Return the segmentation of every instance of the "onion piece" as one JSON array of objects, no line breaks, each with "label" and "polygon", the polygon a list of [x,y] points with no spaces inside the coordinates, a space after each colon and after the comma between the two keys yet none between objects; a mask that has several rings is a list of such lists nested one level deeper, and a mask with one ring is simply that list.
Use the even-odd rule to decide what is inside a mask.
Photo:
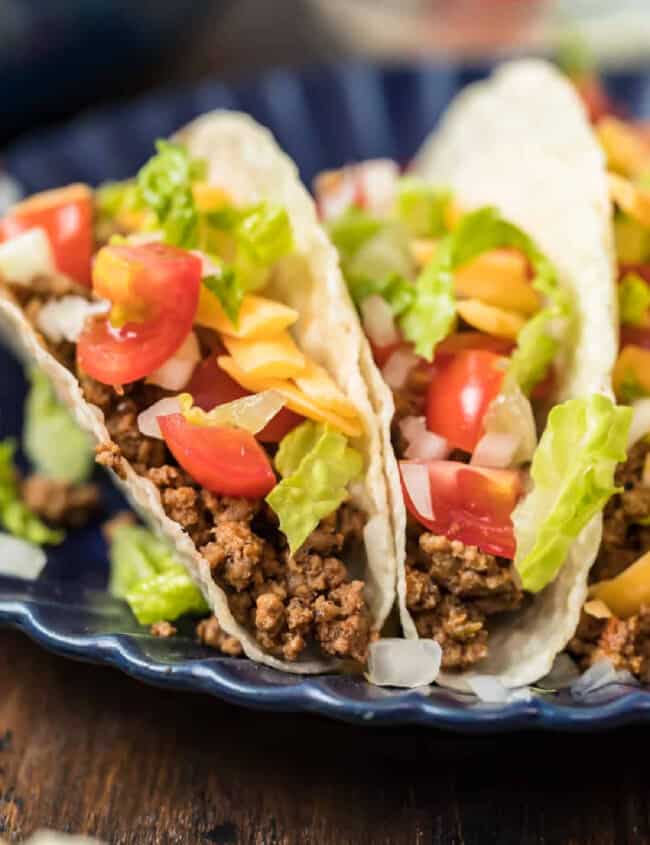
[{"label": "onion piece", "polygon": [[441,646],[433,639],[412,640],[385,638],[372,643],[369,648],[367,680],[374,685],[407,688],[420,688],[434,682],[439,674],[442,656]]},{"label": "onion piece", "polygon": [[187,385],[196,366],[199,362],[201,357],[199,344],[195,332],[190,332],[181,346],[173,356],[154,372],[147,377],[146,382],[157,385],[167,390],[174,391],[180,391]]},{"label": "onion piece", "polygon": [[471,457],[470,464],[490,468],[507,468],[513,465],[513,459],[519,447],[520,438],[513,434],[508,433],[488,432],[478,442]]},{"label": "onion piece", "polygon": [[484,430],[486,434],[505,434],[514,436],[517,440],[517,446],[510,462],[511,467],[531,461],[537,446],[537,435],[535,421],[530,401],[522,392],[518,385],[508,382],[501,393],[491,402],[484,419]]},{"label": "onion piece", "polygon": [[399,466],[402,479],[409,497],[419,515],[424,518],[430,520],[434,519],[430,483],[428,469],[425,464],[416,462],[400,461]]},{"label": "onion piece", "polygon": [[277,391],[268,390],[219,405],[207,412],[193,405],[192,397],[188,394],[182,394],[179,398],[181,410],[187,421],[193,424],[204,426],[227,426],[239,428],[255,434],[263,429],[267,424],[285,405],[286,401]]},{"label": "onion piece", "polygon": [[314,191],[319,215],[322,220],[327,221],[338,218],[349,208],[354,205],[357,199],[358,191],[353,173],[354,167],[346,167],[335,171],[327,171],[319,175],[314,182]]},{"label": "onion piece", "polygon": [[46,556],[41,547],[6,533],[2,532],[0,536],[0,576],[14,577],[32,581],[38,578],[46,563]]},{"label": "onion piece", "polygon": [[627,448],[629,449],[650,432],[650,398],[636,400],[632,403],[633,415],[628,436]]},{"label": "onion piece", "polygon": [[578,679],[571,684],[571,695],[578,700],[593,699],[595,694],[614,684],[631,685],[638,686],[638,682],[628,670],[616,670],[609,659],[601,659],[588,668]]},{"label": "onion piece", "polygon": [[417,365],[420,359],[413,351],[407,348],[401,347],[393,352],[388,359],[382,369],[382,375],[388,386],[394,389],[399,389],[403,387],[411,370]]},{"label": "onion piece", "polygon": [[380,295],[374,294],[365,299],[361,306],[362,320],[364,329],[370,340],[375,346],[382,347],[388,346],[399,342],[400,337],[396,327],[392,310],[389,304]]},{"label": "onion piece", "polygon": [[49,239],[44,229],[37,227],[26,231],[0,244],[0,276],[14,284],[28,286],[33,279],[38,276],[51,276],[57,273],[56,263]]},{"label": "onion piece", "polygon": [[153,438],[163,439],[158,422],[158,417],[181,413],[181,405],[178,397],[166,397],[158,401],[140,413],[137,418],[137,427],[142,435]]},{"label": "onion piece", "polygon": [[446,439],[426,429],[426,422],[423,416],[418,417],[410,416],[402,419],[399,424],[401,433],[408,442],[404,457],[414,460],[443,460],[450,453],[450,448]]},{"label": "onion piece", "polygon": [[495,676],[489,675],[474,675],[469,678],[467,683],[476,696],[484,703],[509,703],[517,701],[529,701],[532,697],[531,691],[528,687],[508,688]]},{"label": "onion piece", "polygon": [[57,343],[64,339],[75,344],[83,330],[86,320],[95,315],[107,313],[110,309],[110,304],[107,300],[89,301],[78,295],[66,295],[60,299],[47,302],[39,311],[36,322],[39,329],[50,341]]},{"label": "onion piece", "polygon": [[398,165],[390,159],[375,159],[361,163],[355,167],[359,190],[364,200],[364,207],[374,214],[383,217],[388,216],[394,207],[397,191],[397,184],[400,174]]}]

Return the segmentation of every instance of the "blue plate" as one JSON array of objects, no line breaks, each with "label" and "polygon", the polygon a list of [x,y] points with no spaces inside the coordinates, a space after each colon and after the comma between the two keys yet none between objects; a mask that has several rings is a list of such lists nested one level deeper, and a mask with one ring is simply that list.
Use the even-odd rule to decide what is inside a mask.
[{"label": "blue plate", "polygon": [[[165,686],[206,692],[245,706],[271,710],[311,711],[345,720],[372,723],[413,723],[465,731],[497,731],[536,727],[577,730],[593,730],[644,719],[650,714],[650,691],[617,687],[600,692],[595,700],[577,703],[566,693],[537,695],[531,700],[498,705],[481,704],[471,697],[435,689],[430,695],[379,689],[351,676],[326,676],[304,679],[253,664],[247,660],[221,657],[193,643],[189,626],[184,635],[168,640],[156,639],[138,627],[127,608],[105,593],[107,569],[106,553],[98,523],[74,534],[50,555],[42,577],[34,584],[0,577],[0,622],[20,628],[46,648],[75,658],[113,665],[141,680]],[[234,87],[211,81],[188,89],[155,95],[125,106],[91,114],[53,132],[27,139],[7,150],[3,161],[29,193],[69,182],[124,178],[134,173],[149,155],[155,138],[167,135],[198,114],[214,108],[234,108],[247,111],[270,128],[298,165],[308,184],[319,170],[364,157],[388,156],[407,163],[456,91],[463,85],[485,74],[487,68],[442,66],[381,68],[354,64],[298,75],[281,69],[250,83]],[[25,384],[18,364],[0,350],[0,436],[19,435]],[[629,73],[607,79],[611,92],[640,116],[650,114],[650,77]],[[117,493],[106,484],[107,513],[121,506]]]}]

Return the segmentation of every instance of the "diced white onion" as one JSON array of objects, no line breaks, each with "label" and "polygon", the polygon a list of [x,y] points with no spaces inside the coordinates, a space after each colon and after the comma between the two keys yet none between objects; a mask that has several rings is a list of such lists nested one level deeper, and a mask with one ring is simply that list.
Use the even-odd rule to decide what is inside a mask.
[{"label": "diced white onion", "polygon": [[361,193],[365,201],[365,207],[374,214],[381,217],[389,215],[395,203],[397,183],[399,178],[399,169],[396,163],[389,159],[377,159],[364,162],[356,166],[356,174],[360,184]]},{"label": "diced white onion", "polygon": [[36,276],[50,276],[58,272],[48,236],[43,228],[36,228],[28,230],[5,242],[0,245],[0,276],[15,284],[28,285]]},{"label": "diced white onion", "polygon": [[416,688],[426,686],[434,682],[439,674],[442,652],[440,645],[435,641],[430,639],[412,640],[385,638],[372,643],[369,648],[367,680],[373,684],[380,686],[389,686],[405,688]]},{"label": "diced white onion", "polygon": [[399,336],[391,307],[381,296],[374,294],[365,299],[361,306],[362,320],[365,332],[373,344],[380,347],[391,345],[399,341]]},{"label": "diced white onion", "polygon": [[556,657],[549,673],[537,682],[537,686],[547,690],[559,690],[570,686],[580,674],[579,670],[574,661],[567,653],[560,653]]},{"label": "diced white onion", "polygon": [[532,694],[528,687],[523,687],[511,689],[506,687],[497,677],[489,675],[473,675],[468,680],[468,684],[476,696],[484,703],[508,703],[518,701],[530,701]]},{"label": "diced white onion", "polygon": [[219,405],[207,412],[191,405],[191,397],[183,395],[179,398],[183,412],[189,421],[198,425],[227,426],[239,428],[255,434],[263,429],[277,414],[285,405],[286,401],[281,394],[273,390],[266,390],[256,394],[240,398],[231,402]]},{"label": "diced white onion", "polygon": [[425,464],[414,462],[400,461],[399,465],[402,478],[409,497],[419,515],[424,518],[430,520],[434,518],[429,477],[428,469]]},{"label": "diced white onion", "polygon": [[519,447],[519,439],[515,434],[488,432],[478,442],[472,455],[470,463],[477,466],[492,468],[506,468],[512,466],[514,457]]},{"label": "diced white onion", "polygon": [[194,332],[190,332],[181,346],[173,356],[154,372],[149,375],[146,380],[149,384],[154,384],[171,391],[180,391],[186,386],[190,379],[194,369],[200,360],[200,349],[197,337]]},{"label": "diced white onion", "polygon": [[409,459],[426,461],[431,460],[443,460],[448,454],[450,450],[448,442],[440,436],[429,431],[426,427],[426,422],[423,416],[418,417],[410,416],[401,420],[399,424],[401,433],[408,442],[405,457]]},{"label": "diced white onion", "polygon": [[491,402],[483,421],[485,434],[505,434],[516,438],[516,448],[510,460],[510,466],[518,465],[529,462],[533,457],[537,444],[537,437],[535,421],[530,401],[516,384],[511,384]]},{"label": "diced white onion", "polygon": [[626,670],[616,670],[610,660],[602,659],[593,664],[575,681],[571,685],[571,695],[577,699],[593,698],[594,694],[613,684],[638,685],[638,683],[632,674]]},{"label": "diced white onion", "polygon": [[0,576],[15,577],[31,581],[36,580],[46,564],[46,556],[41,547],[6,533],[0,533]]},{"label": "diced white onion", "polygon": [[650,432],[650,398],[636,400],[632,403],[633,415],[628,436],[627,448],[629,449],[633,446],[643,437]]},{"label": "diced white onion", "polygon": [[392,353],[382,369],[382,374],[388,386],[394,389],[399,389],[403,387],[411,370],[416,366],[419,360],[418,356],[408,348],[401,347],[397,349]]},{"label": "diced white onion", "polygon": [[354,205],[357,197],[357,187],[354,175],[354,168],[350,166],[336,171],[327,171],[318,176],[314,184],[314,191],[319,214],[322,220],[328,221],[338,218],[349,208]]},{"label": "diced white onion", "polygon": [[166,397],[155,403],[140,413],[137,418],[137,425],[139,432],[145,436],[159,439],[163,439],[159,426],[157,418],[160,416],[164,416],[181,413],[181,406],[177,397]]},{"label": "diced white onion", "polygon": [[107,313],[110,309],[110,304],[107,300],[89,301],[80,296],[74,295],[67,295],[60,299],[47,302],[40,310],[37,317],[37,325],[39,329],[50,341],[57,343],[64,339],[75,344],[83,330],[86,320],[94,315]]}]

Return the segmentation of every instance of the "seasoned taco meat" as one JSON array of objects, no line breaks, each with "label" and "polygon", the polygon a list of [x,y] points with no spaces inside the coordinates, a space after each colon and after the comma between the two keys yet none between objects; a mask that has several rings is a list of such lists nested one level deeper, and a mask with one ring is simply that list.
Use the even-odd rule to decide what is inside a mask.
[{"label": "seasoned taco meat", "polygon": [[100,504],[100,492],[98,486],[92,483],[72,484],[34,473],[22,482],[22,497],[26,505],[46,522],[51,525],[75,528],[84,525],[98,509]]},{"label": "seasoned taco meat", "polygon": [[470,667],[488,654],[487,616],[515,608],[521,604],[524,595],[514,580],[514,569],[511,561],[481,552],[476,547],[427,532],[411,520],[408,529],[406,568],[406,602],[420,636],[435,639],[443,647],[442,666],[444,670],[462,670]]},{"label": "seasoned taco meat", "polygon": [[643,606],[639,614],[624,620],[613,617],[597,618],[583,611],[578,628],[567,649],[578,661],[584,670],[602,658],[610,660],[616,669],[627,669],[645,683],[650,681],[650,607]]},{"label": "seasoned taco meat", "polygon": [[603,539],[598,559],[591,572],[590,580],[594,582],[614,577],[650,549],[650,525],[644,524],[650,522],[650,487],[644,486],[642,479],[645,462],[650,452],[650,444],[644,439],[633,446],[629,451],[627,460],[618,466],[615,478],[617,486],[622,487],[622,491],[611,498],[604,511]]},{"label": "seasoned taco meat", "polygon": [[217,650],[229,656],[240,656],[243,652],[240,641],[235,638],[228,635],[224,632],[215,616],[212,615],[202,620],[196,625],[196,634],[198,641],[207,646]]}]

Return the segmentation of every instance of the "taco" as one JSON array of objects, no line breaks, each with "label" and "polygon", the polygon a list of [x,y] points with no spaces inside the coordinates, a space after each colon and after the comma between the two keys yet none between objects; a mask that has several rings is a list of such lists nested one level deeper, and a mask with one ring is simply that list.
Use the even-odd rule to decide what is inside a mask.
[{"label": "taco", "polygon": [[[97,460],[112,471],[143,519],[168,541],[200,589],[225,634],[240,640],[248,657],[293,672],[321,672],[342,659],[362,664],[394,601],[395,560],[379,434],[360,365],[367,346],[340,276],[336,253],[318,223],[312,200],[270,134],[244,115],[223,112],[205,115],[182,130],[172,142],[163,142],[134,180],[93,190],[80,184],[37,195],[14,207],[0,223],[0,313],[5,336],[48,375],[58,395],[97,443]],[[163,620],[170,608],[183,606],[182,585],[167,577],[166,592],[153,598]]]},{"label": "taco", "polygon": [[574,631],[587,590],[587,577],[601,541],[601,508],[614,490],[613,471],[624,452],[630,413],[613,404],[609,379],[617,350],[610,314],[615,305],[610,283],[607,179],[595,177],[603,160],[577,96],[566,80],[544,62],[530,61],[510,64],[461,93],[404,176],[392,161],[373,161],[324,174],[316,182],[317,202],[339,252],[343,270],[384,380],[365,370],[382,427],[398,557],[398,598],[405,637],[433,638],[442,648],[441,684],[470,689],[478,675],[491,675],[508,687],[529,684],[545,674]]},{"label": "taco", "polygon": [[[625,458],[616,469],[616,491],[604,508],[602,541],[590,578],[590,590],[576,634],[568,648],[584,669],[605,657],[618,669],[626,669],[647,682],[650,678],[650,191],[647,184],[650,171],[650,139],[646,124],[621,117],[592,74],[586,93],[597,139],[605,155],[607,175],[602,165],[592,176],[593,181],[607,178],[610,190],[615,272],[611,279],[614,301],[610,314],[618,339],[618,352],[612,375],[612,384],[617,400],[632,409],[633,414]],[[610,254],[610,238],[603,241],[603,252]],[[609,223],[609,210],[600,212]]]}]

